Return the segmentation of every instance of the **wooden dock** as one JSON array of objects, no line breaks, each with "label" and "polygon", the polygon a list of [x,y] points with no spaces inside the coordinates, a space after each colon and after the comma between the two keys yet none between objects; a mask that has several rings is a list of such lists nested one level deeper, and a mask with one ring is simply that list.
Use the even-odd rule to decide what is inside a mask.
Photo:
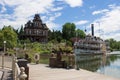
[{"label": "wooden dock", "polygon": [[29,77],[30,75],[29,80],[120,80],[120,79],[117,79],[109,76],[105,76],[105,75],[94,72],[91,72],[86,70],[80,69],[81,70],[69,69],[55,68],[51,68],[47,66],[49,65],[41,64],[29,64],[28,67],[29,65],[29,70],[30,72]]}]

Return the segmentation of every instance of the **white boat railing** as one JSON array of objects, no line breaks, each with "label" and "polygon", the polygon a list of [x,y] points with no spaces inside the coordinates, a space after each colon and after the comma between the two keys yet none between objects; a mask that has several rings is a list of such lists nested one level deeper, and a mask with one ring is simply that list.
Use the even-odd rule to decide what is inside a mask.
[{"label": "white boat railing", "polygon": [[94,50],[86,50],[80,49],[76,49],[78,55],[79,54],[85,53],[83,54],[90,53],[97,53],[95,54],[99,53],[97,54],[102,53],[104,53],[102,51]]}]

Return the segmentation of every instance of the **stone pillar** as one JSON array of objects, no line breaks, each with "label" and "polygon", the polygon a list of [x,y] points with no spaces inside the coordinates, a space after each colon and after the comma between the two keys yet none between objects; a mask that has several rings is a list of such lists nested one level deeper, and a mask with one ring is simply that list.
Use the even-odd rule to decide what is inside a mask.
[{"label": "stone pillar", "polygon": [[27,64],[28,64],[28,61],[25,59],[18,59],[18,63],[17,61],[19,67],[24,67],[25,69],[25,73],[27,74],[27,78],[24,80],[29,80],[29,68]]},{"label": "stone pillar", "polygon": [[21,71],[19,77],[18,75],[19,80],[24,80],[28,77],[27,76],[24,71],[25,71],[25,68],[23,67],[21,67],[20,70]]},{"label": "stone pillar", "polygon": [[13,54],[13,60],[12,65],[13,75],[13,79],[16,80],[16,75],[17,77],[16,72],[16,68],[15,64],[18,62],[17,57],[16,58]]}]

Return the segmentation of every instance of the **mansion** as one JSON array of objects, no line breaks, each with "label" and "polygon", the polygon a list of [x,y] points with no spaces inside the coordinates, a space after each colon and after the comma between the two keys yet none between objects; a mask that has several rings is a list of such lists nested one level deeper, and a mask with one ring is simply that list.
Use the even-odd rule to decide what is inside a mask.
[{"label": "mansion", "polygon": [[48,30],[49,30],[47,26],[45,26],[47,25],[43,23],[39,15],[40,14],[35,14],[34,18],[31,22],[30,19],[25,25],[24,30],[24,34],[22,35],[21,36],[22,39],[28,39],[32,42],[36,42],[45,43],[48,41]]}]

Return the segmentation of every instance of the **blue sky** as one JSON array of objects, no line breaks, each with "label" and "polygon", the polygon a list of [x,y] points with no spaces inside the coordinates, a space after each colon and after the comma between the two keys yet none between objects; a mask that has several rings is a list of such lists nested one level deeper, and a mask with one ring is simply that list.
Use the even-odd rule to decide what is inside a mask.
[{"label": "blue sky", "polygon": [[5,25],[11,25],[16,29],[20,28],[22,24],[23,26],[28,20],[32,20],[34,16],[36,13],[40,14],[42,21],[47,24],[47,26],[51,29],[60,30],[62,29],[62,25],[66,23],[67,22],[75,23],[77,30],[78,28],[84,30],[85,28],[87,29],[87,33],[85,34],[91,34],[90,28],[90,24],[94,23],[95,27],[95,36],[99,36],[105,39],[113,38],[120,41],[120,0],[0,0],[0,28],[1,28]]}]

